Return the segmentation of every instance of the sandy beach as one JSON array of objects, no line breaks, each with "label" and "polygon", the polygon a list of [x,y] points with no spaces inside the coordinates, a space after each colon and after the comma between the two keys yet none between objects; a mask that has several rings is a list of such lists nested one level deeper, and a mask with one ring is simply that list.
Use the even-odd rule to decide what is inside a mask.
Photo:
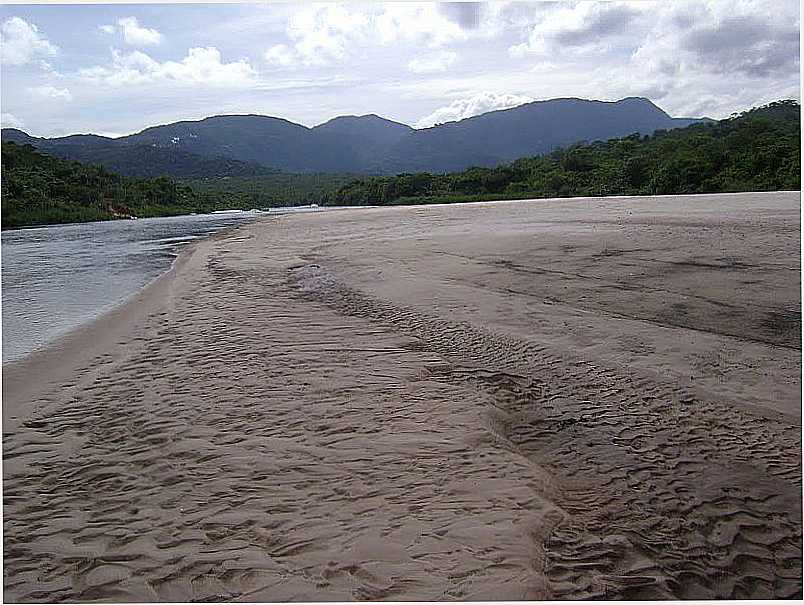
[{"label": "sandy beach", "polygon": [[673,197],[554,200],[365,209],[273,216],[187,247],[171,271],[115,312],[39,354],[3,369],[4,596],[7,601],[288,601],[540,599],[784,598],[802,593],[800,192]]}]

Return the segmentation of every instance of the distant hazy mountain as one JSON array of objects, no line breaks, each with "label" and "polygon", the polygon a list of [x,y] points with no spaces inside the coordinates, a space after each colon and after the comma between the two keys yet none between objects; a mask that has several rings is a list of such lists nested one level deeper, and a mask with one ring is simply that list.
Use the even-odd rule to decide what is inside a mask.
[{"label": "distant hazy mountain", "polygon": [[509,109],[496,111],[418,131],[393,147],[384,159],[383,171],[417,171],[426,170],[436,172],[463,170],[471,165],[492,166],[526,156],[538,155],[582,141],[606,140],[635,133],[650,134],[659,129],[669,129],[687,126],[700,120],[671,117],[646,98],[627,98],[616,102],[591,101],[578,99],[558,99],[530,103]]},{"label": "distant hazy mountain", "polygon": [[337,160],[330,165],[341,165],[338,171],[349,172],[378,172],[377,159],[385,156],[398,143],[416,131],[409,126],[388,120],[372,114],[363,116],[340,116],[313,128],[311,132],[314,137],[325,141],[334,146],[337,151]]},{"label": "distant hazy mountain", "polygon": [[95,135],[78,135],[49,139],[32,137],[17,129],[2,129],[2,141],[32,145],[41,151],[55,156],[88,164],[99,164],[111,171],[129,176],[153,177],[167,174],[179,178],[217,178],[227,176],[259,176],[274,173],[278,171],[258,163],[241,161],[218,155],[203,155],[186,152],[175,146],[155,146],[147,144],[121,144],[119,140]]},{"label": "distant hazy mountain", "polygon": [[407,171],[443,172],[463,169],[473,165],[492,166],[525,156],[537,155],[578,142],[609,139],[634,133],[649,134],[657,130],[682,127],[701,120],[671,117],[646,98],[628,98],[615,102],[563,99],[536,102],[420,130],[373,115],[338,117],[311,129],[279,118],[254,115],[213,116],[199,121],[185,121],[148,128],[139,133],[115,139],[92,135],[78,135],[49,139],[31,137],[17,129],[2,129],[3,140],[27,143],[60,157],[101,164],[122,173],[146,176],[168,174],[179,177],[218,176],[247,176],[267,169],[303,172],[395,173]]}]

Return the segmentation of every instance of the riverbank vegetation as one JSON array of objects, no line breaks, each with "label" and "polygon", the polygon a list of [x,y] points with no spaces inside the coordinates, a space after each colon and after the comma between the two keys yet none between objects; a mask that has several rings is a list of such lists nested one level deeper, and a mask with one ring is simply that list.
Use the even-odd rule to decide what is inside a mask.
[{"label": "riverbank vegetation", "polygon": [[297,174],[273,171],[257,175],[207,176],[181,179],[164,176],[152,178],[125,177],[98,166],[60,159],[36,151],[31,145],[2,143],[2,228],[31,225],[208,212],[228,208],[245,209],[315,204],[352,206],[441,203],[507,199],[589,196],[682,194],[800,189],[800,104],[795,101],[781,101],[716,122],[696,124],[647,136],[633,135],[603,142],[581,143],[540,156],[523,158],[494,168],[475,168],[453,173],[417,173],[370,177],[345,174]]},{"label": "riverbank vegetation", "polygon": [[191,179],[183,181],[199,194],[211,199],[226,200],[227,207],[243,209],[321,204],[327,194],[355,180],[358,175],[338,173],[306,173],[302,174],[277,171],[273,173],[254,177],[235,176],[220,178]]},{"label": "riverbank vegetation", "polygon": [[191,188],[165,176],[147,179],[122,176],[108,171],[103,167],[65,160],[37,152],[32,146],[3,142],[2,147],[2,227],[6,229],[20,226],[119,219],[131,217],[166,216],[208,211],[214,209],[214,204]]},{"label": "riverbank vegetation", "polygon": [[780,101],[719,122],[695,124],[681,129],[655,132],[652,136],[633,135],[608,141],[574,145],[542,156],[523,158],[509,164],[491,168],[471,168],[465,171],[445,174],[419,173],[357,179],[324,196],[322,203],[332,205],[375,205],[459,202],[500,199],[590,196],[682,194],[800,189],[800,105],[795,101]]},{"label": "riverbank vegetation", "polygon": [[179,179],[163,176],[151,178],[127,177],[110,171],[99,165],[61,159],[39,152],[33,146],[4,142],[2,146],[2,227],[6,229],[24,226],[119,219],[130,217],[166,216],[207,212],[223,209],[245,209],[306,205],[322,202],[323,195],[355,179],[355,174],[298,174],[269,171],[262,175],[249,177],[237,176]]}]

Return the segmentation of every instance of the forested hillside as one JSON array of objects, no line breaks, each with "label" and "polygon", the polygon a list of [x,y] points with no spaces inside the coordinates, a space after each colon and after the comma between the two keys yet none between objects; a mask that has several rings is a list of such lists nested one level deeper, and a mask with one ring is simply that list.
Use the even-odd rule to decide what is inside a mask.
[{"label": "forested hillside", "polygon": [[650,134],[659,129],[682,127],[699,120],[672,117],[647,99],[632,97],[610,102],[572,98],[553,99],[528,103],[418,130],[376,115],[341,116],[311,128],[276,117],[256,115],[223,115],[150,127],[136,134],[115,138],[92,135],[75,135],[53,138],[38,138],[16,129],[2,129],[3,140],[30,144],[43,152],[67,159],[99,164],[128,176],[171,176],[175,178],[197,178],[203,176],[258,176],[271,170],[298,173],[345,173],[375,175],[424,170],[435,172],[463,170],[471,166],[493,167],[522,157],[537,155],[581,141],[604,140],[633,133]]},{"label": "forested hillside", "polygon": [[213,173],[205,177],[180,180],[164,176],[153,178],[128,177],[109,171],[102,166],[61,159],[37,152],[32,146],[3,142],[2,147],[2,225],[4,229],[30,225],[115,219],[129,217],[166,216],[230,208],[245,209],[302,205],[320,202],[325,194],[353,179],[353,174],[297,174],[268,170],[258,175],[221,177]]},{"label": "forested hillside", "polygon": [[4,229],[27,225],[104,220],[134,216],[164,216],[211,210],[215,206],[188,186],[182,185],[167,177],[145,179],[122,176],[108,171],[103,167],[64,160],[39,153],[31,146],[3,142],[2,147],[2,225]]},{"label": "forested hillside", "polygon": [[[296,174],[270,170],[238,176],[200,175],[193,170],[190,179],[176,180],[169,177],[141,178],[122,176],[97,165],[89,165],[45,155],[26,144],[2,143],[2,228],[30,225],[204,212],[225,208],[245,209],[317,203],[323,205],[379,205],[551,197],[677,194],[800,189],[800,104],[795,101],[781,101],[714,123],[701,123],[678,129],[657,132],[649,136],[633,135],[604,142],[570,146],[541,156],[527,157],[493,168],[478,167],[451,174],[409,173],[390,176],[357,178],[348,174]],[[194,160],[187,167],[203,166]]]},{"label": "forested hillside", "polygon": [[213,199],[226,200],[226,207],[243,209],[320,204],[326,195],[356,178],[355,174],[331,173],[305,173],[301,174],[277,171],[267,175],[251,177],[230,177],[181,180],[200,194]]},{"label": "forested hillside", "polygon": [[695,124],[682,129],[659,131],[649,136],[633,135],[604,142],[571,146],[542,156],[523,158],[495,168],[474,168],[450,174],[411,173],[394,176],[357,179],[326,196],[322,203],[333,205],[372,205],[464,201],[506,198],[677,194],[800,189],[800,105],[795,100],[776,102],[719,122]]},{"label": "forested hillside", "polygon": [[191,153],[171,147],[161,147],[150,145],[121,145],[114,139],[92,135],[75,135],[52,139],[32,137],[17,129],[6,128],[2,130],[3,141],[31,145],[40,152],[63,159],[102,166],[111,172],[129,176],[146,178],[164,176],[180,179],[220,178],[229,176],[250,177],[269,175],[279,171],[255,163],[236,160],[218,155],[207,156]]}]

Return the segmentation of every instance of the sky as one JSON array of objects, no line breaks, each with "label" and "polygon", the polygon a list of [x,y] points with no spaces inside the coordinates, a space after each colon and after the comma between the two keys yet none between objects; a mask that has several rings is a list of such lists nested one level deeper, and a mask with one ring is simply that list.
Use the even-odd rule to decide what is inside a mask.
[{"label": "sky", "polygon": [[0,72],[2,127],[17,127],[39,137],[91,132],[111,136],[128,134],[152,125],[222,114],[259,114],[281,117],[310,127],[339,115],[375,114],[420,128],[532,101],[567,96],[613,101],[628,96],[644,96],[675,117],[722,117],[775,100],[800,97],[800,17],[798,0],[666,0],[658,1],[475,2],[445,3],[393,2],[273,2],[234,4],[5,4],[0,7],[1,63]]}]

